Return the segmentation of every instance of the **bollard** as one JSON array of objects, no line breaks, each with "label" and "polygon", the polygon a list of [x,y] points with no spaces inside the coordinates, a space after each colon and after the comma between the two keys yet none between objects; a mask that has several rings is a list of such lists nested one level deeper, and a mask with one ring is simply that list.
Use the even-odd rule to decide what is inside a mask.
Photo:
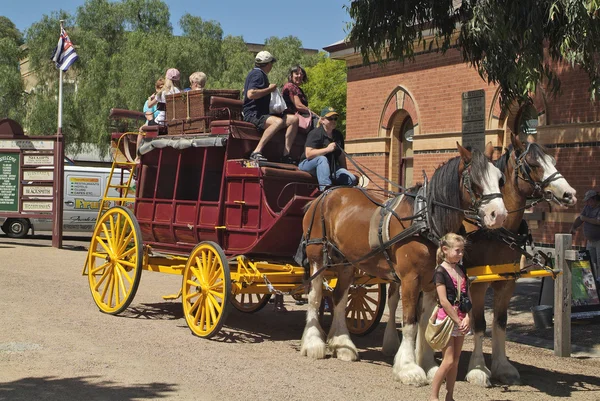
[{"label": "bollard", "polygon": [[570,251],[572,244],[572,234],[555,234],[555,244],[556,266],[562,273],[556,277],[554,288],[554,355],[562,357],[569,357],[571,354],[571,274],[570,266],[567,262],[567,252]]}]

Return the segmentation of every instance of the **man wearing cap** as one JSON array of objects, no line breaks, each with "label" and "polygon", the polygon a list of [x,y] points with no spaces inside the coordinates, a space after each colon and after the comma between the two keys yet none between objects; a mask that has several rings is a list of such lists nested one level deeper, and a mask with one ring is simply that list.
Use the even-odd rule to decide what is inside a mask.
[{"label": "man wearing cap", "polygon": [[600,197],[596,190],[588,190],[585,194],[584,198],[585,206],[581,213],[574,222],[571,229],[571,233],[575,233],[578,228],[583,224],[584,230],[584,235],[587,243],[586,248],[590,253],[592,263],[595,267],[596,277],[600,282]]},{"label": "man wearing cap", "polygon": [[344,147],[344,139],[340,131],[336,130],[337,121],[339,117],[338,113],[331,107],[326,107],[320,112],[319,126],[308,133],[303,155],[299,164],[299,169],[307,172],[317,177],[321,191],[332,184],[343,185],[353,185],[357,182],[355,176],[347,170],[345,155],[341,151]]},{"label": "man wearing cap", "polygon": [[281,161],[287,163],[294,163],[289,154],[298,129],[298,118],[293,114],[271,115],[269,110],[270,96],[277,88],[276,84],[270,84],[267,75],[271,70],[276,59],[267,51],[261,51],[256,55],[255,62],[255,67],[247,76],[244,87],[243,116],[244,120],[253,124],[261,131],[263,131],[260,141],[249,157],[254,160],[267,160],[262,154],[265,144],[281,129],[286,128],[285,135],[285,142],[283,156]]}]

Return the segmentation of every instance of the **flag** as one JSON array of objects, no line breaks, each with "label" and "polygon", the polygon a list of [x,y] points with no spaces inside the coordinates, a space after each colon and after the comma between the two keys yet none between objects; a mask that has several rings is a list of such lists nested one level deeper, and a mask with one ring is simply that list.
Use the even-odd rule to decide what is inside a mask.
[{"label": "flag", "polygon": [[78,58],[72,43],[69,38],[67,32],[61,28],[61,34],[59,38],[57,46],[54,51],[51,59],[56,63],[56,67],[66,72],[69,68]]}]

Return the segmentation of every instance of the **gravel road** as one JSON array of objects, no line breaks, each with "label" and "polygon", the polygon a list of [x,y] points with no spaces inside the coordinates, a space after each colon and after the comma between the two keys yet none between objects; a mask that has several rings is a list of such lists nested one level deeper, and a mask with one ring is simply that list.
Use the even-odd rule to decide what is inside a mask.
[{"label": "gravel road", "polygon": [[[383,325],[366,337],[356,339],[362,361],[351,363],[330,358],[314,361],[301,356],[299,350],[304,318],[304,306],[296,306],[290,297],[286,297],[287,313],[275,312],[271,305],[252,316],[232,311],[220,335],[211,340],[194,337],[187,327],[178,301],[164,301],[161,296],[178,292],[181,277],[144,272],[137,295],[129,309],[119,317],[100,313],[92,300],[86,277],[80,276],[89,241],[70,238],[64,242],[65,249],[53,249],[49,237],[39,236],[26,240],[14,240],[0,235],[0,396],[0,400],[146,400],[150,399],[199,400],[427,400],[430,387],[415,388],[393,381],[391,360],[380,352]],[[463,381],[473,341],[468,337],[462,356],[455,396],[457,400],[543,400],[568,397],[575,400],[600,400],[600,358],[586,357],[557,358],[551,350],[509,342],[506,353],[519,370],[524,384],[520,386],[497,386],[487,389],[477,388]],[[509,322],[521,338],[547,338],[548,334],[534,330],[529,307],[538,294],[534,292],[535,283],[525,283],[512,306]],[[573,342],[581,341],[587,350],[595,350],[600,342],[600,324],[574,325]],[[484,349],[489,362],[491,339],[485,338]]]}]

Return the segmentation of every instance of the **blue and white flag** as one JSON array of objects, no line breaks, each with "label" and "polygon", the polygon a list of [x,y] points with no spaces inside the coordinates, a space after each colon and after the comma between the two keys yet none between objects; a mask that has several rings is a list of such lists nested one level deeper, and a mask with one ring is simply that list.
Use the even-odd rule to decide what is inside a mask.
[{"label": "blue and white flag", "polygon": [[61,34],[57,46],[54,51],[51,59],[56,63],[56,67],[66,72],[69,68],[78,58],[72,43],[69,38],[67,32],[61,28]]}]

